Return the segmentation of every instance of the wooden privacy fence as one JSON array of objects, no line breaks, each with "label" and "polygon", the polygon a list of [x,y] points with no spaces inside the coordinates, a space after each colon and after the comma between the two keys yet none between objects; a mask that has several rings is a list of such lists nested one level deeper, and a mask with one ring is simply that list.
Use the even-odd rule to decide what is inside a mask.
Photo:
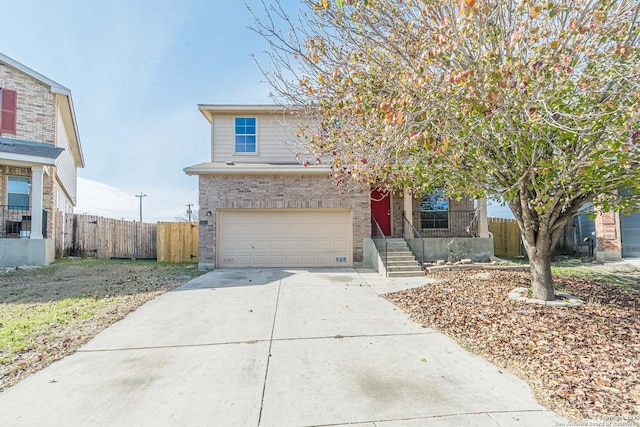
[{"label": "wooden privacy fence", "polygon": [[157,257],[158,261],[173,263],[184,262],[196,262],[198,258],[198,222],[157,222]]},{"label": "wooden privacy fence", "polygon": [[515,219],[495,218],[488,218],[488,229],[493,234],[494,250],[495,256],[502,257],[515,257],[521,255],[520,248],[520,232],[517,223]]},{"label": "wooden privacy fence", "polygon": [[56,212],[55,230],[56,256],[90,256],[102,259],[119,258],[133,258],[156,259],[156,224],[120,220],[91,215],[71,214]]}]

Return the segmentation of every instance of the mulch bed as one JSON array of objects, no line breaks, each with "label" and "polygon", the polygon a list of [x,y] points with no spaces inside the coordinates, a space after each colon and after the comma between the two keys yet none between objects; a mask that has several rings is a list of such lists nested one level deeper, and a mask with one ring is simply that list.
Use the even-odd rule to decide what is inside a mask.
[{"label": "mulch bed", "polygon": [[566,292],[585,301],[584,305],[573,308],[564,307],[558,308],[509,300],[506,296],[514,287],[530,287],[530,274],[498,271],[458,271],[432,275],[440,280],[431,285],[386,295],[388,299],[409,313],[414,320],[451,336],[468,349],[477,353],[526,380],[531,386],[538,401],[548,408],[570,419],[602,419],[606,416],[626,416],[636,420],[640,414],[640,297],[628,294],[617,288],[574,278],[555,277],[556,290]]}]

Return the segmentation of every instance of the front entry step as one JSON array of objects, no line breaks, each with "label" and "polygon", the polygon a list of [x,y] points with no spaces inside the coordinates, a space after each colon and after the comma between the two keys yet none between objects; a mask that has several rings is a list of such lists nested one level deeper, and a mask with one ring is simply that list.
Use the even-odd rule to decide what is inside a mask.
[{"label": "front entry step", "polygon": [[378,251],[381,258],[385,265],[388,277],[421,277],[425,274],[421,267],[420,263],[416,259],[411,250],[404,239],[399,239],[393,238],[391,239],[386,239],[386,252],[383,242],[378,247]]}]

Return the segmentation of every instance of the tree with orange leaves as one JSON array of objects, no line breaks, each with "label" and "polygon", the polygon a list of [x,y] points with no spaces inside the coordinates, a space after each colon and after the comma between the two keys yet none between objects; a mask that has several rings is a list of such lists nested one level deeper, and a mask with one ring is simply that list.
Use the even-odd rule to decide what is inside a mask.
[{"label": "tree with orange leaves", "polygon": [[362,182],[421,191],[443,187],[450,196],[490,197],[506,202],[516,218],[530,262],[534,297],[545,300],[555,300],[550,257],[565,224],[589,203],[604,209],[638,209],[640,194],[640,58],[640,6],[636,0],[453,0],[346,0],[328,1],[308,0],[297,18],[287,15],[279,2],[263,5],[266,13],[253,26],[271,45],[269,65],[261,64],[278,103],[292,106],[317,120],[318,126],[302,125],[297,131],[314,157],[330,156],[336,183]]}]

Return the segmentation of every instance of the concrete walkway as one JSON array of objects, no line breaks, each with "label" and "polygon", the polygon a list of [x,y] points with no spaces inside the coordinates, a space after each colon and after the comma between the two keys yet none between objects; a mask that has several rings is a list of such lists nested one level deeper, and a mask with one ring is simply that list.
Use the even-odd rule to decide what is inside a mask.
[{"label": "concrete walkway", "polygon": [[378,294],[426,283],[426,279],[387,279],[374,272],[357,272],[351,269],[328,270],[246,269],[213,271],[155,299],[103,332],[73,355],[55,363],[0,394],[0,426],[325,426],[354,425],[363,427],[422,426],[551,426],[564,421],[537,404],[527,384],[475,355],[471,355],[446,336],[416,324]]}]

